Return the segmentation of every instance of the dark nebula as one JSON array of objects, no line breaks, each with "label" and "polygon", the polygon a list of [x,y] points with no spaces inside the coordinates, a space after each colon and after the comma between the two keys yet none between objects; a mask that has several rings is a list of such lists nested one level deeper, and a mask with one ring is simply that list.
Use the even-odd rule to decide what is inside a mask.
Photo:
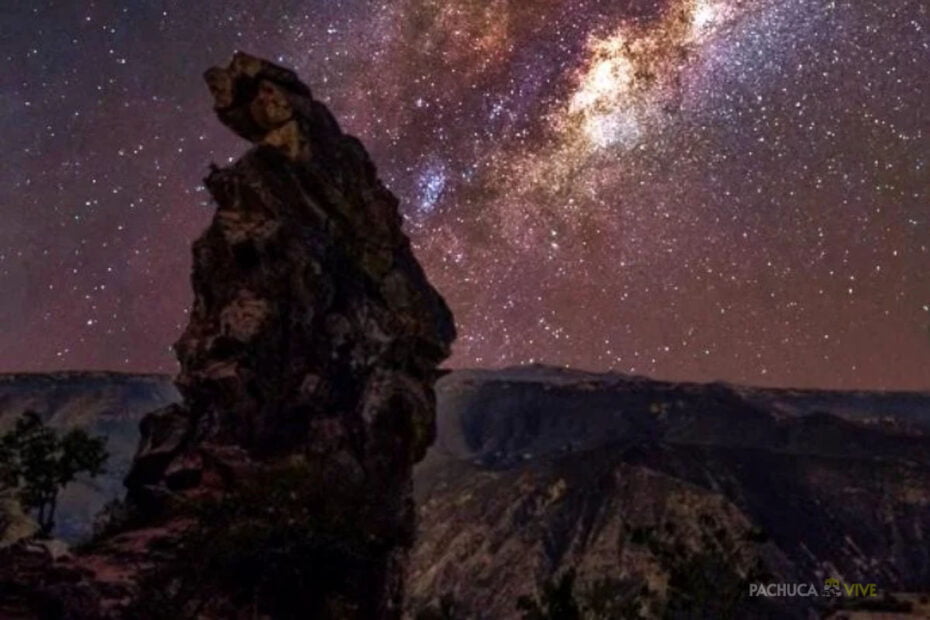
[{"label": "dark nebula", "polygon": [[671,0],[667,2],[587,0],[333,0],[262,2],[63,2],[13,0],[0,5],[0,131],[3,138],[0,196],[0,371],[94,368],[174,372],[170,347],[186,321],[190,241],[205,227],[212,209],[200,183],[211,160],[221,164],[246,149],[213,118],[201,72],[239,48],[293,67],[373,153],[385,182],[401,197],[410,235],[435,284],[448,297],[461,329],[452,364],[498,366],[536,361],[681,379],[848,388],[930,388],[930,10],[924,0]]}]

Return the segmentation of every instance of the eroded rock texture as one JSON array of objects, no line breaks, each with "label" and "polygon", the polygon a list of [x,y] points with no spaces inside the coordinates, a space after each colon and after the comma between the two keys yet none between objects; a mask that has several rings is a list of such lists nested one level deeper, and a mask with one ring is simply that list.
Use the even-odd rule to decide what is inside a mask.
[{"label": "eroded rock texture", "polygon": [[163,412],[145,422],[143,445],[127,485],[140,501],[152,493],[152,485],[171,488],[201,468],[200,443],[239,447],[257,459],[292,454],[323,455],[342,476],[359,477],[391,491],[408,486],[412,464],[420,459],[434,436],[434,369],[448,354],[454,331],[451,315],[439,294],[429,285],[402,231],[395,197],[379,182],[374,168],[359,141],[342,133],[331,114],[290,71],[239,53],[227,69],[214,68],[206,73],[221,121],[257,146],[230,168],[213,170],[205,183],[219,205],[213,223],[194,245],[194,304],[189,325],[175,347],[182,367],[177,383],[185,399],[184,407]]},{"label": "eroded rock texture", "polygon": [[[455,335],[451,314],[439,294],[430,286],[403,233],[396,199],[381,183],[361,143],[343,133],[332,116],[293,72],[244,54],[237,54],[229,66],[205,73],[221,122],[256,145],[231,167],[213,170],[205,181],[218,206],[213,222],[193,246],[193,296],[189,325],[175,346],[182,370],[175,381],[185,400],[144,419],[139,449],[126,482],[133,527],[121,534],[140,555],[135,568],[112,569],[127,557],[117,538],[97,545],[85,562],[97,575],[119,583],[118,597],[94,591],[112,615],[153,613],[157,597],[166,593],[165,614],[195,612],[204,617],[399,618],[403,594],[403,565],[413,537],[412,466],[423,457],[435,434],[434,379]],[[227,548],[199,551],[197,544],[212,545],[231,532]],[[214,530],[197,507],[207,502],[214,511]],[[188,575],[182,572],[198,562],[215,567]],[[94,575],[83,575],[81,588],[94,590]],[[185,586],[202,579],[201,591],[184,592]],[[198,532],[184,539],[185,522]],[[294,480],[281,496],[279,483]]]}]

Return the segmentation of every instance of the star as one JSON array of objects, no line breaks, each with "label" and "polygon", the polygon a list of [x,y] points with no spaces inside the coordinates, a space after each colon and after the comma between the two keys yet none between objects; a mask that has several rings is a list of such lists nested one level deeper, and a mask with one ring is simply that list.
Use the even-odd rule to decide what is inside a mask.
[{"label": "star", "polygon": [[407,232],[431,280],[450,301],[460,332],[451,365],[490,367],[536,362],[639,373],[675,380],[715,380],[803,387],[926,389],[930,384],[929,184],[927,180],[930,18],[922,1],[839,0],[815,3],[808,0],[540,0],[536,2],[399,0],[388,3],[353,0],[268,3],[232,0],[221,3],[111,3],[74,9],[48,1],[11,4],[0,21],[0,53],[7,69],[0,88],[0,120],[6,159],[0,174],[0,368],[11,371],[98,368],[172,372],[177,367],[169,349],[186,322],[190,244],[213,215],[202,181],[212,163],[225,166],[247,148],[214,120],[200,74],[239,48],[294,68],[372,154],[382,178],[401,201]]}]

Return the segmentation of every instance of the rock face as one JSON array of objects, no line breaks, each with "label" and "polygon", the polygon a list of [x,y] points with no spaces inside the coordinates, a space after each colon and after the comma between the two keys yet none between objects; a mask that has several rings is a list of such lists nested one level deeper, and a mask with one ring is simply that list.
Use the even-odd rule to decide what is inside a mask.
[{"label": "rock face", "polygon": [[[142,420],[140,445],[126,482],[132,527],[115,539],[98,544],[93,558],[84,558],[98,575],[125,572],[125,557],[142,544],[164,550],[163,557],[149,554],[143,575],[123,574],[119,602],[97,587],[98,597],[111,614],[139,614],[132,601],[146,588],[174,592],[185,585],[183,574],[158,573],[160,562],[179,570],[198,561],[209,565],[212,555],[177,534],[185,522],[199,519],[193,506],[209,503],[223,507],[216,531],[200,531],[209,541],[245,529],[260,553],[278,544],[294,557],[273,583],[253,584],[248,592],[236,592],[237,579],[198,574],[204,585],[173,611],[223,619],[241,613],[279,617],[397,618],[402,611],[404,562],[413,539],[412,469],[434,439],[436,366],[447,357],[455,334],[451,313],[438,293],[430,286],[403,233],[396,199],[381,183],[361,143],[343,133],[329,112],[288,69],[239,53],[226,68],[213,68],[205,74],[221,122],[256,145],[231,167],[213,170],[205,182],[218,207],[211,225],[194,244],[192,283],[195,297],[189,324],[175,347],[182,369],[175,382],[184,399]],[[307,579],[307,584],[290,583],[286,610],[280,607],[281,579]],[[217,551],[216,574],[229,568],[232,548]],[[272,488],[284,479],[295,481],[280,499]],[[267,486],[267,505],[254,512],[250,503],[261,502]],[[256,559],[251,574],[270,570]],[[267,518],[284,504],[293,512]]]},{"label": "rock face", "polygon": [[[130,502],[147,510],[161,510],[173,495],[221,488],[253,470],[297,457],[324,486],[332,484],[360,502],[344,506],[359,535],[379,549],[354,593],[339,592],[339,609],[358,617],[395,617],[400,611],[404,557],[413,540],[412,469],[434,439],[436,366],[447,357],[455,333],[451,315],[440,295],[430,286],[403,233],[396,199],[379,181],[374,167],[359,141],[342,133],[335,120],[291,71],[239,53],[226,69],[214,68],[205,74],[223,124],[257,145],[230,168],[214,170],[205,181],[218,206],[213,223],[194,245],[193,304],[188,327],[175,346],[182,369],[176,382],[185,402],[144,419],[139,453],[127,479]],[[312,608],[293,613],[333,614],[326,592],[321,601],[307,602]],[[337,494],[330,495],[320,492],[327,511],[339,512]]]}]

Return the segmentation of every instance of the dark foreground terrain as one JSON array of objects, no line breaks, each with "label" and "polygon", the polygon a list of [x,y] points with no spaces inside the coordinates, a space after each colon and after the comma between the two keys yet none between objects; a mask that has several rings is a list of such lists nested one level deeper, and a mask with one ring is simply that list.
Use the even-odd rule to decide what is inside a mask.
[{"label": "dark foreground terrain", "polygon": [[[420,521],[408,582],[409,605],[413,613],[430,614],[452,609],[456,618],[503,618],[517,616],[516,602],[572,569],[578,573],[573,596],[594,617],[654,615],[699,607],[710,617],[761,615],[805,617],[813,606],[883,606],[920,614],[920,596],[896,596],[904,604],[862,599],[747,599],[749,583],[811,583],[820,588],[832,576],[844,583],[877,584],[882,592],[911,593],[926,591],[930,582],[930,394],[767,390],[716,384],[678,384],[541,367],[492,371],[455,371],[438,382],[438,440],[414,474]],[[35,410],[58,427],[80,426],[108,437],[111,459],[105,477],[71,486],[64,499],[57,534],[75,543],[91,534],[93,515],[118,494],[138,439],[138,423],[143,414],[179,398],[168,377],[93,373],[42,374],[0,377],[0,431],[25,409]]]}]

